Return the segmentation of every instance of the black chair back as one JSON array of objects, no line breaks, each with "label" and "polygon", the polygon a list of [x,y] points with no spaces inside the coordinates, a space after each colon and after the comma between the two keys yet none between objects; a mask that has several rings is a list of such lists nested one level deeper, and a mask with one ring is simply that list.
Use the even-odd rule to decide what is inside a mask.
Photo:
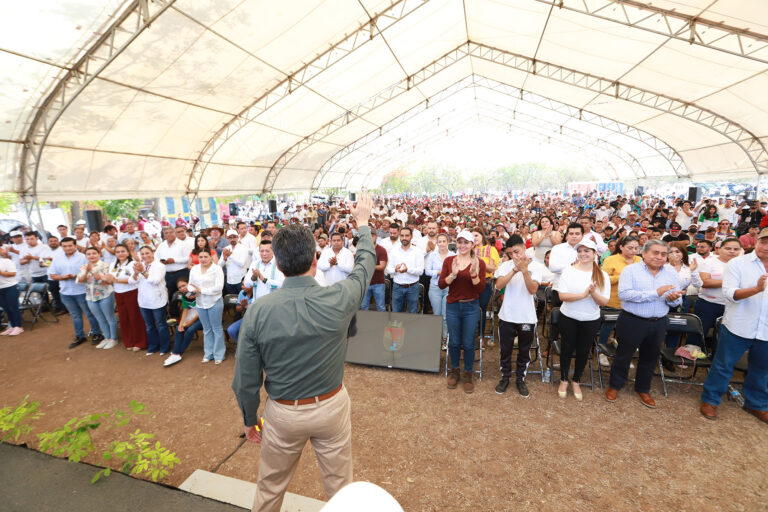
[{"label": "black chair back", "polygon": [[563,302],[560,300],[558,292],[552,287],[546,287],[545,292],[545,296],[546,302],[554,307],[559,307]]},{"label": "black chair back", "polygon": [[690,313],[684,313],[670,312],[667,316],[667,332],[686,333],[692,333],[699,334],[703,338],[704,336],[702,323],[700,319],[697,315]]}]

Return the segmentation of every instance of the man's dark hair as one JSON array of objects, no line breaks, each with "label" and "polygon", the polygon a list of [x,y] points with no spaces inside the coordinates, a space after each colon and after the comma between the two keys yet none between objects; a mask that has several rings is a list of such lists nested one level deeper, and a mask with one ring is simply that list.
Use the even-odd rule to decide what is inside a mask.
[{"label": "man's dark hair", "polygon": [[60,242],[61,244],[69,242],[74,243],[76,244],[76,240],[74,238],[70,237],[63,237]]},{"label": "man's dark hair", "polygon": [[61,227],[67,228],[67,226],[63,225],[59,225],[58,224],[57,229]]},{"label": "man's dark hair", "polygon": [[506,248],[511,248],[518,245],[525,245],[525,243],[523,239],[520,235],[515,234],[511,236],[510,236],[505,245]]},{"label": "man's dark hair", "polygon": [[391,222],[389,228],[389,229],[393,229],[393,228],[398,230],[399,232],[400,228],[400,227],[398,223],[396,222]]},{"label": "man's dark hair", "polygon": [[412,228],[406,226],[400,229],[401,234],[403,231],[408,231],[412,236],[413,232]]},{"label": "man's dark hair", "polygon": [[247,223],[243,221],[239,221],[236,223],[236,227],[238,230],[240,226],[243,225],[247,226]]},{"label": "man's dark hair", "polygon": [[343,234],[337,231],[332,234],[330,238],[332,239],[335,237],[339,237],[337,238],[343,239]]},{"label": "man's dark hair", "polygon": [[273,237],[273,250],[278,267],[286,277],[297,276],[306,273],[310,268],[315,255],[316,243],[314,237],[309,229],[301,225],[293,224],[280,229]]},{"label": "man's dark hair", "polygon": [[260,246],[263,245],[272,245],[272,240],[270,239],[262,239],[260,242]]},{"label": "man's dark hair", "polygon": [[582,225],[578,223],[574,222],[573,222],[569,224],[567,228],[566,233],[572,229],[578,229],[583,235],[584,233],[584,229]]},{"label": "man's dark hair", "polygon": [[35,238],[39,238],[38,237],[37,233],[33,231],[31,231],[24,233],[25,238],[26,237],[30,236],[34,236]]}]

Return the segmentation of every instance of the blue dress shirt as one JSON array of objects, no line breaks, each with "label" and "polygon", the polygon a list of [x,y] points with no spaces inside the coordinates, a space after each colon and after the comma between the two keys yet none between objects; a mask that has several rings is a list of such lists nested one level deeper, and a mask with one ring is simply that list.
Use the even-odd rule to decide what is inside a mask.
[{"label": "blue dress shirt", "polygon": [[620,276],[619,283],[618,296],[622,303],[622,309],[632,314],[645,318],[659,318],[667,315],[670,307],[678,307],[681,303],[681,297],[674,301],[667,301],[667,293],[660,297],[657,292],[658,288],[668,285],[674,285],[673,291],[680,290],[680,280],[674,269],[664,265],[654,277],[643,260],[625,267]]}]

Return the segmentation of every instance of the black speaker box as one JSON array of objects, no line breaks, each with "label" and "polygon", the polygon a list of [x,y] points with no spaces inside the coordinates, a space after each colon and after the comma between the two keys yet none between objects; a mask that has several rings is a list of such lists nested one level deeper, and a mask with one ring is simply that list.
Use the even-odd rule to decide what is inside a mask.
[{"label": "black speaker box", "polygon": [[701,200],[702,194],[702,189],[699,187],[689,187],[688,200],[695,205],[697,203]]},{"label": "black speaker box", "polygon": [[356,193],[350,193],[350,201],[352,202],[356,202]]},{"label": "black speaker box", "polygon": [[104,226],[103,215],[101,210],[85,210],[85,216],[86,224],[89,232],[100,232],[104,230]]},{"label": "black speaker box", "polygon": [[229,212],[230,216],[237,216],[239,213],[239,208],[237,204],[237,203],[232,202],[230,203],[229,204]]},{"label": "black speaker box", "polygon": [[269,202],[269,212],[272,213],[272,214],[277,213],[277,201],[273,199],[270,199]]}]

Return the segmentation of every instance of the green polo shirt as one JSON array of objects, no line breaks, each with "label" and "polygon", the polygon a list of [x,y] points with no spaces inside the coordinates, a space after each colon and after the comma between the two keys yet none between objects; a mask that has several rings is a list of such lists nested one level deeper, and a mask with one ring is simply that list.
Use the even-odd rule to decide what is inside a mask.
[{"label": "green polo shirt", "polygon": [[369,226],[360,226],[354,269],[347,278],[331,286],[321,287],[314,278],[308,276],[286,277],[281,288],[254,301],[247,310],[242,323],[238,341],[234,376],[232,387],[243,415],[245,426],[256,425],[262,383],[271,399],[293,400],[315,396],[332,391],[342,383],[347,344],[347,330],[352,318],[359,308],[377,263]]}]

